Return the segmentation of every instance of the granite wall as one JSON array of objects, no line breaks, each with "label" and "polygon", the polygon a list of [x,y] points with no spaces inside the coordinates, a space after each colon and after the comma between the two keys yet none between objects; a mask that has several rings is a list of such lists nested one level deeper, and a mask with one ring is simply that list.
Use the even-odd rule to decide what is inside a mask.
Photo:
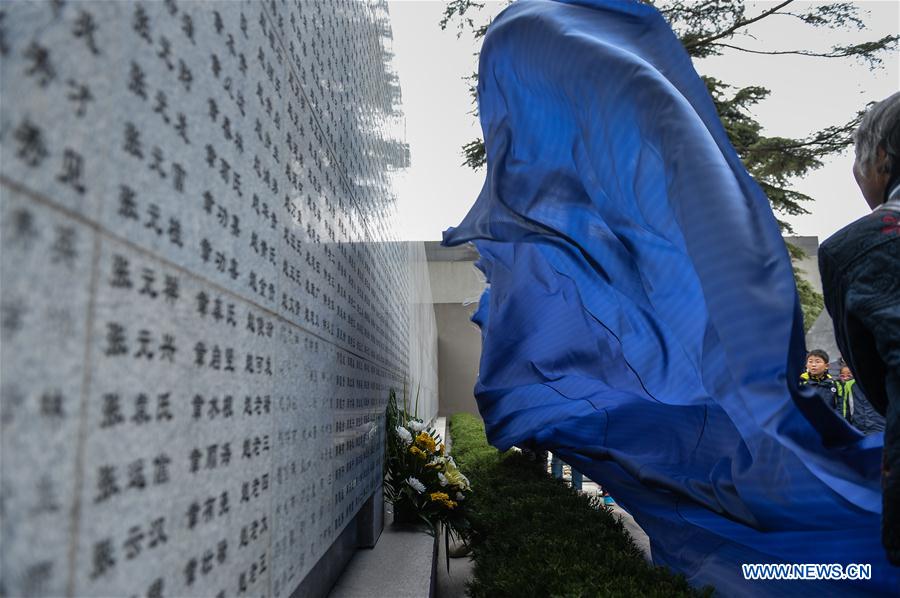
[{"label": "granite wall", "polygon": [[390,66],[390,25],[384,3],[331,1],[6,2],[0,8],[0,413],[2,420],[0,595],[155,596],[290,596],[320,561],[380,484],[383,411],[390,387],[408,392],[434,364],[434,330],[418,323],[410,246],[396,242],[392,173],[408,165],[408,150],[401,137],[400,90]]}]

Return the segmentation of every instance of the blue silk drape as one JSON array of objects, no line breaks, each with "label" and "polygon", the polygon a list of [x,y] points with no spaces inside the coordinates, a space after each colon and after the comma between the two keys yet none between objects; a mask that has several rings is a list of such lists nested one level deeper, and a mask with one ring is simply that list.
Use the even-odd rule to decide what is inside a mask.
[{"label": "blue silk drape", "polygon": [[[766,197],[746,171],[728,139],[706,89],[677,38],[654,8],[634,2],[522,0],[504,11],[491,25],[480,55],[478,97],[487,155],[484,189],[460,226],[444,232],[447,246],[474,241],[489,284],[473,319],[482,329],[483,351],[475,393],[490,441],[499,448],[531,445],[550,449],[607,488],[649,534],[654,561],[685,574],[694,585],[711,584],[726,595],[900,593],[900,574],[887,563],[880,542],[880,435],[864,437],[841,420],[822,401],[796,386],[805,357],[801,314],[788,254]],[[740,563],[871,563],[874,579],[867,581],[743,581]]]}]

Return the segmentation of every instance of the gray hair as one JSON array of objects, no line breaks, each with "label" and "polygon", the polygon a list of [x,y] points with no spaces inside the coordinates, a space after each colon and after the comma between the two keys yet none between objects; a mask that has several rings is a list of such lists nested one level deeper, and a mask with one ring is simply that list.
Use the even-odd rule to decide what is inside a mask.
[{"label": "gray hair", "polygon": [[880,146],[887,154],[890,172],[893,175],[900,164],[900,92],[897,92],[872,106],[863,117],[853,136],[855,144],[856,161],[865,171],[872,167],[876,158],[877,150]]}]

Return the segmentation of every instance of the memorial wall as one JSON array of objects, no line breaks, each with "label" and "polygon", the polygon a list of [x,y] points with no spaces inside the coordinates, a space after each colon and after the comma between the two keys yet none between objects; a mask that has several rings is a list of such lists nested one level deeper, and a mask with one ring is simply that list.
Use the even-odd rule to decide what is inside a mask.
[{"label": "memorial wall", "polygon": [[389,391],[422,392],[422,416],[437,413],[434,313],[422,310],[422,248],[397,242],[392,174],[410,163],[402,136],[399,83],[390,66],[390,24],[384,3],[333,0],[276,2],[7,2],[0,5],[0,405],[2,436],[0,596],[291,596],[374,492],[380,492],[384,409]]}]

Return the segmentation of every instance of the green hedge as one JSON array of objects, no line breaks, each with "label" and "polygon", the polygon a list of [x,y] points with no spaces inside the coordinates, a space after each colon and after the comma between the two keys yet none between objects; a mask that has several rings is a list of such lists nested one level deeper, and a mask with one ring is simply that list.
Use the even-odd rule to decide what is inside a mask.
[{"label": "green hedge", "polygon": [[471,479],[473,490],[469,505],[475,535],[473,541],[474,575],[468,587],[471,596],[478,598],[541,596],[701,596],[682,577],[647,563],[616,517],[600,506],[597,499],[580,494],[561,481],[552,478],[517,452],[512,451],[502,454],[487,444],[482,419],[469,414],[456,414],[451,419],[452,453],[461,469]]}]

